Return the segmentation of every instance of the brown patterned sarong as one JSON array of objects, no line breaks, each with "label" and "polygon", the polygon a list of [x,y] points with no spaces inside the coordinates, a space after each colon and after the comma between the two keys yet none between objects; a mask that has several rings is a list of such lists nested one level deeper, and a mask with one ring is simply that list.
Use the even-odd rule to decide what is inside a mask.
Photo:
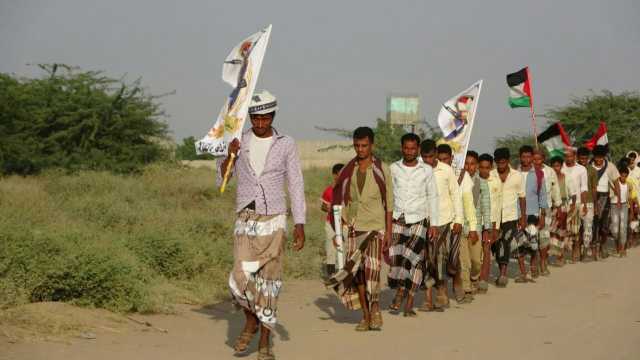
[{"label": "brown patterned sarong", "polygon": [[245,209],[239,213],[235,224],[234,237],[234,265],[229,280],[229,284],[234,303],[254,313],[263,325],[269,328],[273,328],[277,320],[277,300],[282,284],[282,274],[286,221],[286,215],[258,215],[252,210]]},{"label": "brown patterned sarong", "polygon": [[345,243],[346,260],[343,268],[325,283],[328,288],[332,288],[337,294],[346,308],[353,310],[359,309],[360,305],[357,288],[358,285],[364,285],[366,290],[367,296],[370,303],[379,302],[380,286],[380,277],[382,261],[382,249],[383,231],[356,231],[351,229]]},{"label": "brown patterned sarong", "polygon": [[460,234],[454,235],[451,229],[452,224],[450,223],[438,227],[439,234],[437,238],[431,241],[427,241],[427,267],[425,279],[425,286],[430,287],[445,280],[447,274],[452,277],[456,275],[460,270]]}]

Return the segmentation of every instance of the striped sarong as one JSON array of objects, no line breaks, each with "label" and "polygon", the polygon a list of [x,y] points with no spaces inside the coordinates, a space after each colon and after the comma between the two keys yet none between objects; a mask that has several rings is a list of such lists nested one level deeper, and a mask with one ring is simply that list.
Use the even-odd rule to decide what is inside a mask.
[{"label": "striped sarong", "polygon": [[434,241],[427,241],[427,269],[425,279],[425,286],[430,287],[445,280],[447,274],[452,277],[456,275],[460,270],[460,235],[454,235],[451,229],[452,224],[450,223],[438,227],[439,236]]},{"label": "striped sarong", "polygon": [[258,215],[252,210],[245,209],[239,213],[235,224],[234,235],[234,264],[229,279],[229,284],[234,303],[256,314],[261,323],[269,328],[273,328],[277,321],[277,301],[282,285],[282,275],[286,220],[286,215]]},{"label": "striped sarong", "polygon": [[426,244],[427,230],[429,226],[429,222],[425,219],[419,222],[411,224],[406,224],[403,216],[394,222],[391,245],[389,249],[389,254],[391,261],[391,268],[388,277],[388,286],[393,289],[402,288],[413,294],[420,286],[424,278],[424,264],[426,249]]},{"label": "striped sarong", "polygon": [[382,253],[383,231],[358,231],[350,229],[349,234],[345,243],[345,263],[342,270],[341,270],[325,282],[326,287],[334,290],[346,308],[353,310],[359,309],[360,305],[357,289],[358,285],[364,285],[369,303],[378,302],[380,293],[380,277],[382,261]]}]

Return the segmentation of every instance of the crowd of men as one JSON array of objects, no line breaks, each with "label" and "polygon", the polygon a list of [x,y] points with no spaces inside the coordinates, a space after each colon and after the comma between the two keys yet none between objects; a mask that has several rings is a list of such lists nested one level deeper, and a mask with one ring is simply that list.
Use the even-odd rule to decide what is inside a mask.
[{"label": "crowd of men", "polygon": [[[606,245],[610,237],[614,238],[618,256],[626,256],[626,249],[636,241],[638,230],[637,186],[640,182],[637,153],[631,152],[615,166],[608,160],[606,147],[598,146],[592,151],[567,149],[564,158],[545,159],[545,152],[524,145],[519,152],[519,166],[513,167],[510,162],[511,154],[507,148],[496,149],[492,155],[468,151],[463,172],[452,169],[452,150],[448,145],[420,139],[416,134],[406,134],[401,138],[402,159],[387,165],[374,156],[375,139],[372,129],[360,126],[353,134],[354,158],[346,164],[333,166],[334,182],[323,194],[323,210],[327,211],[327,287],[332,288],[347,308],[362,310],[363,317],[356,331],[382,330],[383,322],[380,302],[382,262],[391,265],[387,282],[396,292],[389,311],[414,318],[414,296],[419,291],[426,292],[421,311],[444,311],[449,305],[449,278],[457,302],[463,304],[488,291],[493,258],[497,263],[499,271],[495,280],[496,287],[507,287],[507,267],[512,256],[517,257],[520,273],[515,282],[528,283],[541,276],[549,276],[548,264],[551,255],[556,266],[578,261],[597,260],[608,256]],[[234,303],[244,310],[245,324],[233,347],[236,354],[246,353],[253,338],[259,331],[258,360],[275,360],[269,336],[277,322],[279,293],[283,284],[282,271],[288,211],[290,207],[294,225],[293,249],[302,250],[305,240],[306,204],[301,166],[294,140],[272,128],[277,109],[276,97],[266,91],[256,93],[249,108],[251,128],[229,144],[227,157],[217,162],[217,182],[221,185],[226,168],[237,179],[234,236],[234,264],[228,281]],[[333,233],[335,222],[333,206],[341,206],[344,263],[336,265],[337,251]]]},{"label": "crowd of men", "polygon": [[334,233],[329,212],[327,227],[327,285],[335,290],[347,308],[362,309],[363,317],[356,331],[380,330],[383,322],[379,302],[381,266],[384,260],[390,265],[387,283],[396,293],[389,312],[415,317],[414,298],[418,291],[425,291],[424,303],[417,310],[442,312],[449,307],[449,278],[457,304],[471,303],[476,295],[489,291],[490,273],[494,259],[499,270],[494,282],[497,287],[506,287],[509,281],[507,269],[511,257],[517,258],[519,272],[515,283],[535,282],[538,277],[550,275],[549,264],[557,266],[583,261],[596,261],[609,256],[606,244],[611,237],[616,245],[615,256],[625,257],[627,247],[634,245],[638,232],[638,189],[640,170],[637,166],[638,154],[632,151],[615,165],[609,161],[607,146],[599,145],[592,150],[566,148],[564,155],[546,159],[545,151],[526,145],[520,147],[518,166],[512,166],[509,148],[497,148],[493,154],[479,154],[471,149],[467,152],[463,170],[456,173],[452,167],[452,148],[445,143],[439,144],[430,139],[422,140],[411,132],[401,138],[402,159],[387,166],[374,156],[374,133],[369,127],[355,129],[353,140],[356,157],[344,167],[338,163],[333,168],[336,181],[322,193],[323,210],[328,211],[332,205],[344,205],[346,210],[343,214],[344,231],[348,234],[345,244],[346,260],[342,270],[336,270]]}]

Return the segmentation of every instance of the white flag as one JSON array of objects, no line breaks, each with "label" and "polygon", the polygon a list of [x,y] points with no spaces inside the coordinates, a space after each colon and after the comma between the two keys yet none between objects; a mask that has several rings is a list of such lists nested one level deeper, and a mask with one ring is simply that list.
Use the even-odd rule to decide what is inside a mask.
[{"label": "white flag", "polygon": [[438,142],[447,144],[451,146],[453,153],[453,166],[457,173],[464,168],[464,164],[474,122],[475,115],[483,81],[479,80],[468,88],[445,102],[440,111],[438,117],[438,124],[445,137]]},{"label": "white flag", "polygon": [[221,110],[214,125],[209,131],[206,136],[195,144],[197,154],[207,153],[217,156],[226,156],[229,143],[235,138],[240,139],[250,103],[253,95],[269,39],[272,25],[270,25],[265,29],[252,35],[233,48],[223,64],[222,79],[233,87],[233,89]]}]

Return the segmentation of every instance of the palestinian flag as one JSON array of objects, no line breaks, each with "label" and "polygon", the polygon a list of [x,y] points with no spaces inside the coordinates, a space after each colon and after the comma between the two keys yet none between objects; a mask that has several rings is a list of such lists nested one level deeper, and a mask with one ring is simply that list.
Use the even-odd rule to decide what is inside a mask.
[{"label": "palestinian flag", "polygon": [[556,157],[558,156],[564,158],[566,148],[570,148],[571,144],[570,139],[561,124],[558,122],[553,124],[538,136],[537,141],[545,146],[549,152],[551,157]]},{"label": "palestinian flag", "polygon": [[605,122],[601,122],[598,129],[596,133],[591,139],[586,142],[585,143],[585,147],[586,147],[590,150],[594,149],[596,145],[603,145],[608,146],[607,128]]},{"label": "palestinian flag", "polygon": [[508,101],[511,108],[522,107],[530,107],[532,103],[532,98],[528,66],[516,72],[509,74],[506,77],[507,83],[510,89],[510,92]]}]

